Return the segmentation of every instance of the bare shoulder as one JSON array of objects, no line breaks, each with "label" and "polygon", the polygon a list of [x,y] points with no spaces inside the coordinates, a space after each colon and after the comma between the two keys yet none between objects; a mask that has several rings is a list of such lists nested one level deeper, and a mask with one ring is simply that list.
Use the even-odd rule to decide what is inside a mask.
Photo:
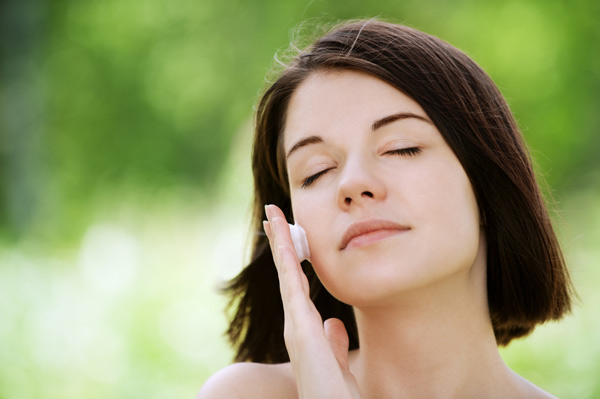
[{"label": "bare shoulder", "polygon": [[557,397],[545,391],[536,385],[529,381],[523,377],[513,372],[516,380],[517,380],[518,392],[518,397],[528,398],[543,399],[558,399]]},{"label": "bare shoulder", "polygon": [[290,363],[272,365],[253,363],[234,363],[219,371],[209,378],[203,386],[197,396],[197,399],[247,398],[248,399],[259,398],[269,399],[267,398],[297,399],[297,392]]}]

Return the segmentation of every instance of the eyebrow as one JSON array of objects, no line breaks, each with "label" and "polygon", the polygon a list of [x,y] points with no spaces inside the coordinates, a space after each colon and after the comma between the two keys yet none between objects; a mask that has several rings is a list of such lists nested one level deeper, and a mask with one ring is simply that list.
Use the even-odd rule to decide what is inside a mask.
[{"label": "eyebrow", "polygon": [[[400,113],[392,114],[376,120],[371,126],[371,130],[374,132],[379,129],[394,122],[411,118],[417,119],[427,123],[432,124],[432,122],[427,118],[420,115],[408,112],[402,112]],[[313,136],[306,137],[300,140],[291,147],[286,156],[287,160],[293,152],[305,146],[312,144],[322,143],[324,141],[322,137],[313,135]]]},{"label": "eyebrow", "polygon": [[322,143],[323,139],[319,136],[310,136],[300,140],[295,144],[294,144],[288,152],[286,156],[286,159],[288,159],[292,153],[300,148],[310,144]]},{"label": "eyebrow", "polygon": [[406,119],[413,118],[423,121],[427,123],[432,124],[432,122],[427,118],[423,116],[416,114],[408,112],[401,112],[403,113],[398,113],[381,118],[373,122],[371,129],[373,132],[385,126],[397,121]]}]

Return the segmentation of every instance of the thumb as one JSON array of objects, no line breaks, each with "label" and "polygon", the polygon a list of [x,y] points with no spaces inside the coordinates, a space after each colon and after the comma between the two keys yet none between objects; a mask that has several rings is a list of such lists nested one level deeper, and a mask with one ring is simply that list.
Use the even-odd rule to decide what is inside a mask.
[{"label": "thumb", "polygon": [[329,318],[324,323],[324,327],[325,335],[333,352],[334,355],[343,371],[349,372],[348,356],[349,340],[346,329],[342,321],[336,318]]}]

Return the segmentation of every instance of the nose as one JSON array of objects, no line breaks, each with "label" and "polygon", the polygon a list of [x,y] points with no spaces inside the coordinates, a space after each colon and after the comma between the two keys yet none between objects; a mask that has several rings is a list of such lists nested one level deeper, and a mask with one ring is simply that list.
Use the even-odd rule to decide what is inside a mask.
[{"label": "nose", "polygon": [[349,210],[354,207],[361,207],[373,201],[383,200],[386,195],[386,190],[385,185],[380,176],[368,163],[360,160],[348,160],[344,166],[338,185],[337,200],[338,206],[344,210]]}]

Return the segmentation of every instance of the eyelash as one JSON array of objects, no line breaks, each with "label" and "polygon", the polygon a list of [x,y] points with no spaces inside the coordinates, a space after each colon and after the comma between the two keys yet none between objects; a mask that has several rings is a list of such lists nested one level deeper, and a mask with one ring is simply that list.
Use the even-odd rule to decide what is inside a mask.
[{"label": "eyelash", "polygon": [[301,186],[302,188],[306,188],[309,186],[322,175],[334,168],[328,168],[308,177],[303,181]]},{"label": "eyelash", "polygon": [[[418,155],[422,152],[421,148],[415,147],[408,147],[410,148],[405,148],[394,150],[388,151],[384,153],[393,155],[395,154],[400,155],[405,155],[410,157]],[[306,188],[308,187],[321,176],[333,168],[328,168],[319,172],[308,177],[302,182],[301,187]]]},{"label": "eyelash", "polygon": [[411,147],[407,148],[402,148],[400,149],[387,151],[385,154],[394,154],[412,156],[410,157],[415,156],[422,152],[422,149],[418,147]]}]

